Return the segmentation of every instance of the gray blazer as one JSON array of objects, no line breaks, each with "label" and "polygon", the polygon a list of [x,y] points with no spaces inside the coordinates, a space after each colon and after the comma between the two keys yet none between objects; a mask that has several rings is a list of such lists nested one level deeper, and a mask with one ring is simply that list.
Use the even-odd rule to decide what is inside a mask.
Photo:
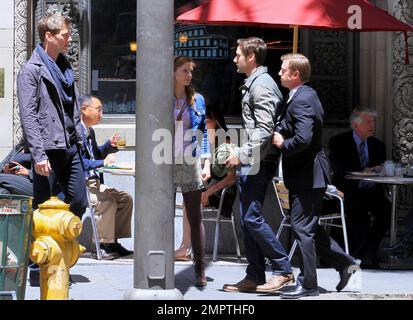
[{"label": "gray blazer", "polygon": [[[46,150],[65,149],[70,148],[70,140],[65,120],[63,105],[56,86],[50,73],[38,54],[34,51],[29,61],[24,64],[20,70],[17,77],[17,90],[21,122],[28,147],[36,163],[47,159]],[[74,83],[74,114],[73,118],[76,131],[76,142],[80,148],[82,145],[82,129],[80,119],[80,107],[78,103],[78,92]]]}]

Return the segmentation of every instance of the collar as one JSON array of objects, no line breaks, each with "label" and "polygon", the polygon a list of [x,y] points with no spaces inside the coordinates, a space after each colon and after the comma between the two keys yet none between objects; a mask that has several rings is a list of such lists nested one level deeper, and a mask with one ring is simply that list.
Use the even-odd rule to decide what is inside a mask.
[{"label": "collar", "polygon": [[245,87],[249,88],[257,77],[264,73],[267,73],[267,67],[262,66],[258,66],[249,77],[244,80],[244,83],[243,87]]},{"label": "collar", "polygon": [[[352,134],[354,141],[355,141],[357,146],[359,146],[362,141],[363,141],[358,135],[355,131],[354,129],[352,130]],[[367,144],[367,139],[365,141]]]},{"label": "collar", "polygon": [[86,128],[88,127],[83,123],[85,122],[81,121],[82,128],[86,138],[88,138],[90,134],[90,128]]},{"label": "collar", "polygon": [[303,86],[303,84],[301,84],[297,86],[290,90],[289,94],[289,98],[287,102],[289,102],[293,96],[298,90],[299,88]]}]

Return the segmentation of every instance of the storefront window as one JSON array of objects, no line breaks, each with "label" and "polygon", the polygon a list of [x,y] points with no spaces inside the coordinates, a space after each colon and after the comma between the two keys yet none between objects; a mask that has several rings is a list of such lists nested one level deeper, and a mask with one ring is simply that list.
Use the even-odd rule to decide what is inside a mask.
[{"label": "storefront window", "polygon": [[106,0],[93,0],[91,3],[91,65],[92,93],[101,98],[103,105],[105,114],[134,114],[136,109],[136,0],[124,0],[120,1]]},{"label": "storefront window", "polygon": [[[219,108],[225,116],[241,116],[240,92],[238,88],[242,85],[245,75],[237,73],[233,60],[237,39],[252,36],[262,37],[267,43],[281,42],[282,49],[270,44],[267,59],[270,74],[277,80],[281,54],[291,51],[289,46],[292,35],[290,30],[282,30],[254,28],[244,26],[238,27],[227,27],[196,25],[183,25],[175,24],[174,45],[175,55],[185,55],[193,58],[197,65],[194,75],[193,82],[194,88],[205,97],[207,104],[213,105]],[[102,99],[105,115],[123,114],[132,116],[136,110],[136,0],[91,0],[91,92]],[[175,1],[176,8],[192,1]]]}]

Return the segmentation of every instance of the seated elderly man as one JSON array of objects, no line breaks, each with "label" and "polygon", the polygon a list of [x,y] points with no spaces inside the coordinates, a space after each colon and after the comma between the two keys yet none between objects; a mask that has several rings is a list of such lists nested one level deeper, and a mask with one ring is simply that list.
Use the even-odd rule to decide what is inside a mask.
[{"label": "seated elderly man", "polygon": [[352,130],[338,135],[331,138],[329,145],[330,152],[329,156],[334,175],[333,183],[339,190],[344,191],[347,226],[350,250],[350,254],[361,260],[361,268],[378,268],[377,250],[385,233],[389,229],[390,221],[390,203],[385,195],[385,191],[383,185],[345,179],[346,173],[354,171],[379,171],[383,163],[386,159],[384,142],[374,137],[376,112],[366,108],[355,108],[352,113],[350,119]]},{"label": "seated elderly man", "polygon": [[[90,95],[84,95],[80,97],[81,113],[81,118],[84,134],[84,145],[82,159],[84,165],[86,181],[87,186],[90,193],[92,204],[95,208],[95,215],[102,253],[102,259],[111,260],[121,256],[127,256],[134,252],[123,247],[117,240],[120,238],[127,238],[131,237],[131,220],[133,204],[133,198],[127,193],[107,186],[103,184],[103,175],[98,173],[95,169],[114,163],[114,153],[118,151],[117,146],[119,135],[115,134],[101,146],[97,144],[94,130],[92,126],[97,124],[101,121],[103,110],[102,104],[98,98]],[[92,250],[92,257],[96,258],[98,254]]]}]

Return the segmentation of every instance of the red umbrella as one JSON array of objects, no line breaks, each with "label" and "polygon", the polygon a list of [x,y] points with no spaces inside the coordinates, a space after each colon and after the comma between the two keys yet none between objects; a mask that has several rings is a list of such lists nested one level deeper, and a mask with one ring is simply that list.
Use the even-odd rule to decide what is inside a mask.
[{"label": "red umbrella", "polygon": [[412,27],[398,20],[383,10],[375,6],[366,0],[250,0],[211,0],[199,6],[178,16],[176,20],[182,23],[191,23],[225,25],[245,25],[261,27],[284,27],[299,26],[304,28],[327,29],[354,31],[403,31],[405,36],[406,50],[406,62],[408,58],[407,45],[407,31],[413,32]]}]

